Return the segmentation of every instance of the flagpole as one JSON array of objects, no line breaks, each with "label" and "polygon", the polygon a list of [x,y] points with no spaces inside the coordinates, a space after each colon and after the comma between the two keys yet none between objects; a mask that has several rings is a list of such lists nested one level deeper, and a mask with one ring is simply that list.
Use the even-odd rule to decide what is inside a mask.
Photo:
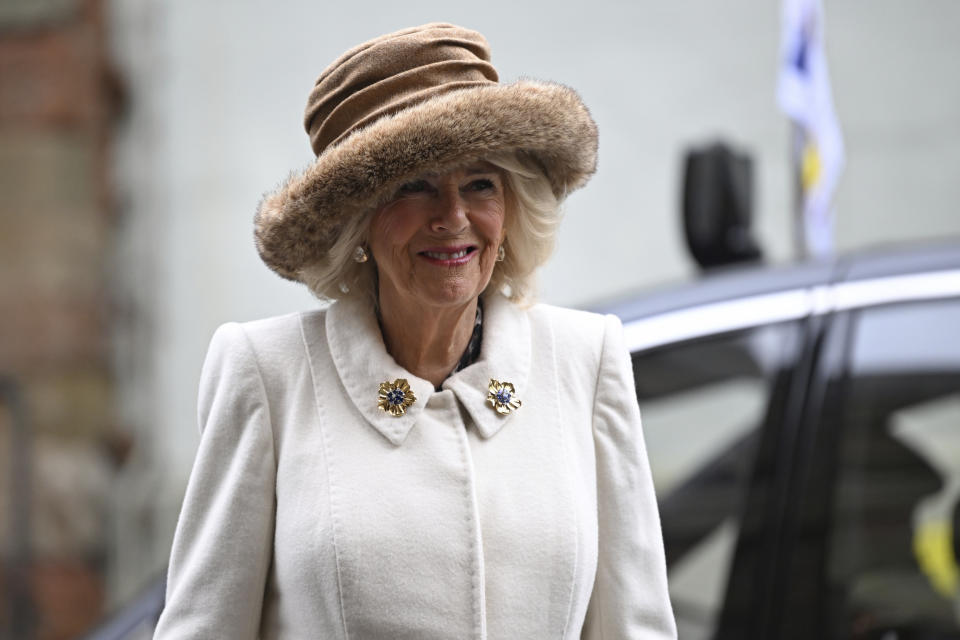
[{"label": "flagpole", "polygon": [[794,120],[790,120],[790,143],[788,147],[790,158],[790,177],[793,199],[793,218],[792,223],[794,239],[794,248],[796,259],[800,261],[807,260],[810,256],[805,230],[804,207],[804,198],[802,172],[802,160],[805,141],[805,134],[802,126]]}]

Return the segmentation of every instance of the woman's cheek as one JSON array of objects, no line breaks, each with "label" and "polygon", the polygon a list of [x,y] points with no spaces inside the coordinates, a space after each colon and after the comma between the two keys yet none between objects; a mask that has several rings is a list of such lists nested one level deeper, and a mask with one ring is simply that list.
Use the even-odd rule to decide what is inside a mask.
[{"label": "woman's cheek", "polygon": [[481,263],[480,265],[483,272],[487,274],[488,278],[491,275],[496,262],[496,258],[498,251],[498,245],[491,242],[486,247],[481,256]]},{"label": "woman's cheek", "polygon": [[505,212],[503,206],[497,203],[488,210],[482,218],[480,224],[482,224],[483,234],[488,241],[497,247],[500,243],[503,233],[503,229],[505,221]]}]

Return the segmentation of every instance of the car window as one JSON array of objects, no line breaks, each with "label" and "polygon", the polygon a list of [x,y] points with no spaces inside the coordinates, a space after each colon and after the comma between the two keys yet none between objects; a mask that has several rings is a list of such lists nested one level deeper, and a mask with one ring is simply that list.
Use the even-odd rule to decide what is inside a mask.
[{"label": "car window", "polygon": [[831,638],[925,637],[960,638],[960,590],[958,584],[956,530],[960,484],[960,301],[942,301],[868,309],[858,313],[854,319],[846,384],[837,442],[836,477],[833,487],[826,574],[829,597],[825,619]]},{"label": "car window", "polygon": [[775,379],[796,356],[799,330],[795,324],[786,323],[676,344],[634,354],[633,363],[647,446],[660,507],[667,558],[671,596],[681,637],[690,640],[712,637],[719,621],[741,523],[746,495]]}]

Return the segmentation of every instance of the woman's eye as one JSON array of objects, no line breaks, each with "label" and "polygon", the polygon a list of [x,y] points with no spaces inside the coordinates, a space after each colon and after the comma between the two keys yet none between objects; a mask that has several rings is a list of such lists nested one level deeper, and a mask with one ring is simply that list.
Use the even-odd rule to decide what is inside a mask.
[{"label": "woman's eye", "polygon": [[484,178],[471,181],[468,185],[467,190],[474,191],[481,191],[494,190],[496,186],[493,181],[489,179]]}]

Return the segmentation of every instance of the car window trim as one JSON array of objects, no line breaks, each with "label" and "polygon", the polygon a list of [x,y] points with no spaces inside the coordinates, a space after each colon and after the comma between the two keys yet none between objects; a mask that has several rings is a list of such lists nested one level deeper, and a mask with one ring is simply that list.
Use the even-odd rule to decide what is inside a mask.
[{"label": "car window trim", "polygon": [[652,316],[630,320],[624,319],[624,334],[627,347],[631,353],[641,352],[669,344],[781,322],[881,305],[960,296],[960,268],[921,273],[908,274],[826,284],[752,296],[659,313]]}]

